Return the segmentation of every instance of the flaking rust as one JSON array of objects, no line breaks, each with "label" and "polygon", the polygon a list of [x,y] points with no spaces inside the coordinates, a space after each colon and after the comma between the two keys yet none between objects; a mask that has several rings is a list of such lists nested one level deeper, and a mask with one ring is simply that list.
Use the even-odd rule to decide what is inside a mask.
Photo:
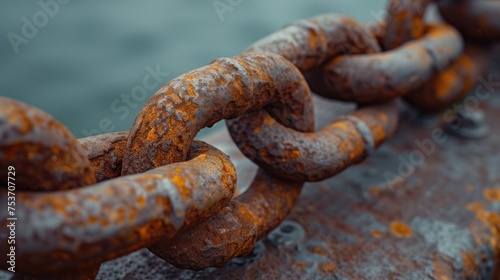
[{"label": "flaking rust", "polygon": [[248,190],[240,196],[232,201],[223,210],[204,222],[177,235],[171,241],[149,247],[149,250],[177,267],[198,270],[216,266],[220,267],[236,257],[250,253],[257,241],[263,238],[283,221],[292,209],[304,183],[299,181],[293,182],[278,179],[260,169]]},{"label": "flaking rust", "polygon": [[[405,95],[404,99],[418,110],[426,112],[436,112],[458,101],[466,96],[473,87],[477,78],[487,67],[488,48],[467,44],[465,50],[457,57],[457,52],[446,61],[436,60],[432,70],[432,77],[425,84]],[[430,1],[392,0],[389,5],[387,25],[383,39],[385,49],[390,50],[403,44],[407,44],[423,37],[425,32],[431,33],[424,24],[424,17],[426,9]],[[477,18],[478,9],[473,12],[464,11],[466,5],[473,9],[478,8],[485,14],[486,5],[493,9],[493,13],[488,15],[483,16],[491,19],[475,24],[466,23],[467,28],[474,26],[475,31],[480,33],[485,24],[494,29],[495,21],[491,18],[494,13],[500,12],[500,2],[489,1],[484,2],[480,1],[470,7],[472,1],[463,1],[459,4],[455,3],[450,6],[451,1],[439,1],[440,11],[443,16],[463,33],[464,18]],[[442,54],[449,51],[453,46],[449,45],[440,47],[431,52],[431,58],[444,57]],[[491,38],[491,34],[482,34],[483,39]],[[426,44],[427,48],[433,44]],[[449,17],[451,12],[453,16]]]},{"label": "flaking rust", "polygon": [[276,121],[266,112],[255,113],[251,112],[237,119],[227,121],[229,131],[233,139],[243,153],[258,165],[279,177],[291,180],[306,181],[319,181],[333,176],[348,167],[365,159],[373,148],[378,146],[390,137],[397,126],[398,110],[394,101],[386,104],[371,106],[358,110],[350,117],[338,119],[316,132],[304,133],[287,128]]},{"label": "flaking rust", "polygon": [[[305,80],[300,72],[292,63],[280,56],[269,52],[245,54],[228,59],[220,59],[209,65],[185,74],[168,83],[152,97],[136,120],[128,138],[127,149],[123,159],[122,174],[141,172],[145,168],[184,160],[183,155],[187,151],[186,147],[202,127],[209,126],[222,119],[237,117],[247,111],[259,109],[265,105],[283,124],[299,131],[312,131],[314,127],[312,96]],[[284,188],[282,181],[269,174],[265,173],[255,179],[249,191],[239,198],[233,201],[222,211],[208,221],[209,225],[229,234],[226,241],[239,246],[226,246],[209,258],[196,258],[202,248],[191,247],[192,239],[187,232],[176,235],[176,241],[161,240],[148,248],[157,255],[167,260],[187,264],[194,269],[206,268],[208,264],[220,265],[243,252],[249,252],[255,243],[283,220],[291,209],[300,192],[303,182],[297,182],[296,186]],[[202,222],[193,229],[199,237],[215,232],[207,230]],[[181,245],[188,246],[188,253],[181,249]],[[213,236],[216,240],[221,240],[220,233]],[[202,262],[196,265],[196,259]],[[202,246],[198,241],[197,246]]]},{"label": "flaking rust", "polygon": [[[463,54],[463,41],[453,27],[445,25],[424,25],[423,14],[430,1],[390,1],[386,31],[373,34],[349,17],[330,14],[295,23],[251,46],[243,55],[219,59],[209,65],[177,77],[158,91],[142,110],[130,131],[76,140],[63,126],[41,111],[10,99],[0,98],[0,132],[2,136],[1,161],[26,166],[28,176],[21,177],[15,210],[20,220],[16,255],[20,272],[68,278],[77,271],[79,278],[93,278],[101,263],[144,247],[177,267],[198,270],[213,266],[223,266],[228,276],[244,263],[248,266],[242,273],[255,279],[255,273],[281,271],[289,278],[306,275],[365,278],[412,277],[488,277],[493,275],[492,264],[498,256],[500,217],[487,203],[497,201],[497,186],[474,193],[473,198],[457,191],[453,182],[472,192],[477,182],[491,181],[498,161],[487,148],[468,143],[470,155],[487,162],[471,176],[463,176],[471,168],[461,164],[457,151],[418,165],[427,165],[427,169],[412,167],[412,176],[401,175],[390,183],[385,171],[385,185],[375,168],[393,169],[392,158],[378,154],[375,163],[364,163],[372,169],[355,169],[313,189],[306,189],[304,199],[299,199],[304,181],[319,181],[335,175],[349,166],[360,162],[393,133],[398,122],[396,102],[363,107],[350,115],[341,117],[315,133],[311,92],[303,73],[313,90],[329,98],[365,103],[379,102],[401,96],[421,110],[438,110],[462,98],[472,86],[485,61],[482,51],[469,46]],[[235,170],[228,157],[208,144],[192,140],[198,131],[221,120],[237,118],[228,122],[232,136],[245,154],[261,166],[249,189],[232,200],[236,181]],[[455,22],[460,31],[469,38],[493,41],[498,39],[498,1],[473,2],[463,0],[456,7],[440,1],[440,8],[446,20],[452,23],[458,19],[447,12],[453,8],[458,14],[478,21],[474,28]],[[422,127],[409,132],[407,123],[385,153],[398,154],[415,140],[408,135],[423,136]],[[7,214],[3,208],[0,218],[5,229]],[[308,238],[309,232],[316,232],[323,240]],[[442,149],[452,149],[463,144],[453,142]],[[274,236],[290,237],[280,245]],[[382,41],[385,52],[381,53],[376,41]],[[5,267],[5,255],[0,257],[0,267]],[[273,228],[275,234],[260,243]],[[291,221],[282,222],[292,210]],[[5,199],[6,189],[1,189],[0,198]],[[6,251],[7,243],[1,243],[0,250]],[[200,273],[218,273],[216,268]],[[482,120],[476,116],[470,126]],[[180,272],[170,267],[170,275]],[[490,116],[494,109],[486,107]],[[292,209],[298,199],[299,208]]]},{"label": "flaking rust", "polygon": [[463,54],[446,69],[438,75],[433,77],[425,86],[408,94],[403,98],[411,105],[421,111],[428,112],[436,112],[460,100],[469,94],[476,83],[477,78],[487,68],[488,52],[485,48],[468,44]]},{"label": "flaking rust", "polygon": [[118,177],[121,173],[123,156],[125,152],[126,143],[128,138],[128,132],[120,132],[95,136],[78,139],[79,143],[83,146],[94,169],[94,173],[96,177],[96,181],[99,182]]},{"label": "flaking rust", "polygon": [[[497,279],[500,235],[500,219],[497,212],[500,199],[500,187],[497,174],[500,161],[496,152],[500,147],[497,140],[500,135],[499,127],[494,125],[491,137],[482,140],[466,141],[449,136],[444,144],[434,143],[425,147],[434,153],[427,154],[414,142],[428,143],[435,127],[416,126],[411,119],[402,114],[398,129],[393,137],[364,162],[324,181],[306,184],[286,220],[301,225],[306,235],[291,246],[276,246],[272,236],[263,239],[247,258],[243,257],[220,268],[213,268],[196,271],[177,268],[145,250],[140,251],[102,265],[97,279],[121,279],[121,274],[131,278],[142,277],[176,279],[347,279]],[[409,154],[418,150],[424,154],[424,160],[405,181],[390,187],[383,174],[388,171],[398,173],[400,155],[407,159]],[[201,241],[193,233],[192,240],[182,239],[192,243],[217,240],[221,246],[229,242],[229,235],[221,228],[214,229],[204,224],[212,232],[202,236]],[[492,103],[482,107],[490,120],[499,118],[499,106]],[[329,117],[345,105],[331,104],[317,113]],[[207,264],[209,260],[200,260],[202,256],[211,254],[192,255],[195,265]],[[220,141],[228,141],[228,133],[219,130]],[[238,148],[233,146],[230,158],[237,158]],[[180,249],[186,246],[184,242]]]},{"label": "flaking rust", "polygon": [[380,48],[375,38],[365,30],[364,26],[354,19],[340,14],[325,14],[308,19],[295,22],[251,45],[245,52],[260,52],[264,51],[278,54],[290,61],[302,71],[306,72],[324,64],[339,55],[352,55],[368,53],[376,53],[380,52]]},{"label": "flaking rust", "polygon": [[47,114],[38,109],[18,101],[7,98],[0,97],[0,143],[0,167],[5,171],[9,165],[23,167],[22,171],[16,178],[16,186],[17,190],[34,191],[51,191],[72,189],[95,183],[93,170],[84,150],[71,133],[60,123]]},{"label": "flaking rust", "polygon": [[[250,253],[256,242],[266,236],[269,232],[280,224],[290,211],[295,201],[299,195],[304,177],[292,181],[273,178],[260,169],[253,183],[245,193],[231,202],[225,209],[207,221],[202,223],[179,234],[169,242],[160,247],[149,248],[153,252],[177,267],[198,270],[213,266],[221,267],[233,258]],[[330,150],[336,145],[346,147],[334,150],[341,154],[336,158],[331,158],[330,177],[341,171],[348,166],[358,162],[366,156],[367,145],[363,143],[364,137],[353,124],[348,121],[340,121],[326,127],[322,133],[326,135],[309,133],[302,136],[308,139],[315,138]],[[384,141],[394,132],[397,120],[397,111],[394,103],[377,107],[370,107],[358,111],[354,114],[360,121],[364,121],[376,146],[380,145]],[[274,120],[267,114],[262,114],[267,120],[260,120],[255,127],[260,127],[263,136],[268,132],[278,129],[278,135],[295,136],[299,138],[298,132],[291,129],[281,131]],[[284,158],[283,162],[291,161],[291,166],[295,165],[294,158]],[[286,173],[280,176],[289,177],[292,172],[286,169]],[[347,141],[349,137],[356,138],[360,141]],[[286,163],[283,169],[279,171],[273,170],[278,174],[287,168]],[[242,139],[245,134],[238,134],[237,138]],[[242,125],[252,131],[252,126]],[[300,139],[294,139],[296,143],[301,143]],[[319,145],[314,140],[312,146]],[[279,162],[273,162],[273,167]],[[258,136],[260,131],[253,134]],[[240,122],[245,124],[245,119]],[[278,141],[271,138],[271,141]]]},{"label": "flaking rust", "polygon": [[438,72],[443,70],[455,60],[463,52],[463,43],[458,32],[450,26],[444,25],[429,26],[428,32],[423,38],[404,44],[393,50],[380,53],[352,56],[340,56],[308,75],[308,80],[313,91],[325,97],[340,100],[357,102],[361,103],[378,102],[402,96],[420,87],[428,81]]},{"label": "flaking rust", "polygon": [[311,92],[300,72],[293,64],[279,55],[265,53],[250,53],[230,58],[219,59],[207,66],[192,71],[178,77],[165,85],[150,99],[136,119],[131,130],[123,162],[122,175],[142,172],[151,168],[184,160],[190,143],[200,129],[227,118],[235,118],[247,111],[261,108],[265,106],[283,122],[294,124],[297,130],[306,131],[313,126],[313,118],[304,119],[304,115],[313,115]]},{"label": "flaking rust", "polygon": [[385,50],[391,50],[399,47],[409,41],[420,38],[425,34],[427,29],[424,19],[425,12],[431,0],[421,0],[417,1],[411,0],[390,0],[387,9],[387,17],[384,37],[382,40],[382,44]]},{"label": "flaking rust", "polygon": [[[235,170],[228,157],[216,149],[202,142],[194,141],[191,146],[187,162],[177,163],[151,170],[145,173],[117,178],[82,188],[64,191],[46,193],[40,192],[20,192],[17,196],[16,212],[20,222],[17,234],[17,248],[16,255],[19,272],[41,275],[68,273],[77,269],[92,269],[97,267],[103,262],[134,251],[160,240],[168,240],[176,233],[201,220],[206,220],[221,210],[232,198],[236,184]],[[0,212],[1,225],[7,225],[7,211],[2,208]],[[7,251],[7,242],[1,242],[0,250]],[[5,255],[1,255],[1,266],[6,267]],[[1,192],[0,199],[6,200],[6,192]],[[113,143],[119,144],[124,142],[117,141]]]}]

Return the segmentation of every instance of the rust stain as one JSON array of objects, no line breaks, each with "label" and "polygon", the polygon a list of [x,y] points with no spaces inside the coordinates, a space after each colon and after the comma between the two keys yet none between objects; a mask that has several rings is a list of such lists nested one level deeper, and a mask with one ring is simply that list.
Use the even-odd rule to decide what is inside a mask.
[{"label": "rust stain", "polygon": [[441,280],[452,280],[452,276],[447,265],[447,263],[442,260],[439,256],[435,256],[433,261],[433,265],[434,273],[433,275],[434,279]]},{"label": "rust stain", "polygon": [[325,249],[321,247],[312,247],[314,248],[310,248],[310,252],[314,254],[325,256],[327,255],[327,253]]},{"label": "rust stain", "polygon": [[413,234],[413,232],[411,228],[407,225],[399,221],[395,221],[391,223],[390,227],[391,233],[400,238],[410,238]]},{"label": "rust stain", "polygon": [[380,238],[381,236],[381,232],[379,230],[373,229],[371,231],[372,236],[374,236],[376,238]]},{"label": "rust stain", "polygon": [[478,269],[476,261],[476,257],[473,252],[462,252],[462,258],[464,267],[463,267],[465,275],[469,278],[473,280],[473,276],[476,276]]},{"label": "rust stain", "polygon": [[318,264],[319,270],[326,274],[330,274],[335,270],[336,266],[334,263],[325,262],[321,262]]},{"label": "rust stain", "polygon": [[480,245],[486,242],[498,253],[500,249],[500,215],[497,213],[488,211],[483,203],[479,202],[474,202],[467,205],[467,209],[473,212],[478,220],[481,221],[488,231],[487,233],[476,228],[471,228],[470,230],[476,241],[476,243]]},{"label": "rust stain", "polygon": [[483,190],[483,194],[484,198],[492,202],[500,202],[500,188],[491,188]]},{"label": "rust stain", "polygon": [[307,262],[297,262],[294,264],[294,268],[295,267],[298,269],[304,269],[310,266],[309,265]]}]

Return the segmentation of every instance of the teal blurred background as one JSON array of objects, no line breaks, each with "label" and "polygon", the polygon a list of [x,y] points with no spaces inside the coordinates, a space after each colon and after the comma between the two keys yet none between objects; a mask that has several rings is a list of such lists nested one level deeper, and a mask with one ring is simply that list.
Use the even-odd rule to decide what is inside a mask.
[{"label": "teal blurred background", "polygon": [[[207,64],[219,57],[237,55],[253,42],[279,29],[292,21],[326,13],[343,13],[364,22],[379,20],[387,1],[379,0],[324,1],[274,0],[226,0],[170,1],[158,0],[136,1],[64,1],[68,4],[59,4],[56,0],[22,1],[11,1],[2,2],[0,31],[2,35],[0,42],[0,95],[10,97],[27,103],[46,111],[67,126],[77,138],[107,132],[128,130],[142,106],[159,87],[180,74]],[[147,67],[169,73],[149,80],[151,87],[143,93],[137,87],[143,87],[143,80],[149,73]],[[39,24],[36,33],[25,29],[32,38],[23,37],[23,26]],[[122,101],[122,95],[129,95],[135,87],[137,100]],[[221,9],[231,7],[224,12],[215,10],[214,3]],[[44,2],[51,14],[42,8]],[[233,7],[229,4],[240,2]]]}]

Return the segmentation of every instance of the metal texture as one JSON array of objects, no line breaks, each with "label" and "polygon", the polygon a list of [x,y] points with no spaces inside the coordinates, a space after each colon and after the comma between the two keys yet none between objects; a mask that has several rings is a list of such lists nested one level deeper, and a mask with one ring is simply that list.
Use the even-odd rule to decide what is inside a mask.
[{"label": "metal texture", "polygon": [[263,52],[245,54],[231,58],[219,58],[211,64],[180,76],[165,85],[149,100],[135,121],[131,130],[123,162],[122,174],[133,174],[159,166],[184,160],[190,143],[200,129],[210,126],[223,119],[237,117],[249,110],[259,109],[266,106],[271,114],[277,115],[279,121],[294,125],[298,131],[307,131],[313,127],[313,112],[311,94],[306,82],[300,72],[291,62],[276,54]]},{"label": "metal texture", "polygon": [[[451,27],[443,25],[431,26],[427,34],[422,40],[409,43],[397,50],[381,54],[376,38],[359,23],[352,19],[338,14],[328,14],[294,23],[277,32],[266,37],[249,47],[245,52],[267,51],[279,54],[294,63],[305,75],[313,92],[329,98],[359,102],[376,102],[401,96],[421,86],[431,78],[435,71],[442,71],[463,52],[463,44],[459,34]],[[366,71],[371,73],[370,78],[365,75]],[[421,10],[417,15],[424,14]]]},{"label": "metal texture", "polygon": [[380,48],[376,40],[366,32],[363,25],[351,18],[338,14],[324,14],[326,15],[317,16],[307,20],[301,20],[289,25],[278,31],[258,41],[249,47],[245,52],[260,52],[264,51],[278,54],[290,61],[302,71],[305,72],[321,65],[340,55],[348,55],[368,53],[376,53],[380,52]]},{"label": "metal texture", "polygon": [[101,182],[110,179],[115,178],[121,175],[122,161],[128,136],[128,132],[117,132],[119,133],[114,133],[95,136],[79,139],[78,140],[85,150],[87,154],[91,164],[94,168],[94,172],[97,182]]},{"label": "metal texture", "polygon": [[94,183],[95,179],[92,168],[82,148],[70,132],[60,123],[44,112],[26,104],[8,98],[0,97],[0,145],[0,167],[5,171],[10,165],[23,167],[22,173],[18,173],[15,181],[17,190],[34,191],[46,191],[63,190],[76,188]]},{"label": "metal texture", "polygon": [[[173,237],[175,233],[220,211],[232,198],[236,184],[235,170],[228,157],[216,149],[202,142],[194,141],[188,155],[189,161],[177,163],[154,169],[142,174],[121,177],[86,187],[72,190],[46,193],[34,192],[21,192],[17,194],[16,205],[17,216],[24,222],[19,223],[16,238],[17,242],[16,259],[19,264],[18,271],[28,273],[46,274],[68,272],[78,269],[96,268],[102,262],[131,252],[151,244],[160,239],[165,240]],[[0,211],[0,219],[4,228],[8,225],[6,208]],[[3,241],[0,245],[0,251],[7,251],[8,243]],[[6,255],[1,255],[2,268],[6,266]],[[7,192],[2,190],[0,197],[6,201]]]},{"label": "metal texture", "polygon": [[[485,65],[486,55],[476,47],[469,46],[460,57],[455,57],[446,64],[441,67],[434,68],[434,74],[431,80],[424,85],[404,97],[410,104],[422,111],[438,111],[458,101],[467,95],[474,85],[475,78],[483,71]],[[423,36],[423,24],[425,11],[430,1],[392,0],[389,6],[389,16],[383,39],[384,45],[386,49],[406,43],[419,38]],[[399,9],[393,16],[393,9]]]},{"label": "metal texture", "polygon": [[[249,113],[235,120],[227,121],[229,131],[233,139],[245,156],[253,161],[262,168],[271,172],[276,176],[286,179],[302,181],[319,181],[333,176],[347,167],[360,162],[393,133],[397,125],[398,113],[397,106],[393,103],[383,104],[363,108],[348,117],[333,122],[317,132],[309,133],[303,133],[292,130],[279,124],[267,112]],[[275,145],[268,145],[271,141]]]},{"label": "metal texture", "polygon": [[426,32],[426,25],[424,21],[424,17],[427,7],[431,0],[421,0],[417,1],[413,0],[390,0],[387,10],[387,16],[384,36],[382,40],[382,45],[385,50],[391,50],[399,47],[409,41],[421,38]]},{"label": "metal texture", "polygon": [[278,179],[273,176],[268,175],[260,169],[249,189],[222,210],[207,221],[201,223],[177,235],[171,241],[149,247],[148,249],[168,262],[178,267],[199,270],[214,266],[222,266],[233,258],[250,253],[256,242],[265,236],[282,222],[291,210],[299,196],[304,183],[300,181],[292,182]]},{"label": "metal texture", "polygon": [[500,41],[500,17],[498,16],[500,13],[500,1],[496,0],[464,0],[460,1],[444,0],[439,0],[438,3],[439,11],[442,17],[448,22],[453,25],[468,39],[477,41],[496,42]]},{"label": "metal texture", "polygon": [[437,72],[442,71],[454,61],[463,52],[463,43],[458,32],[450,26],[444,25],[429,26],[428,33],[421,39],[409,42],[394,50],[376,54],[358,55],[336,58],[307,77],[311,87],[312,91],[326,97],[340,100],[366,103],[386,100],[401,96],[424,85]]},{"label": "metal texture", "polygon": [[[228,128],[233,138],[248,157],[266,170],[271,172],[276,176],[286,179],[305,181],[321,180],[334,175],[344,168],[365,158],[368,154],[367,150],[373,149],[373,136],[368,125],[362,121],[356,122],[351,119],[341,120],[317,133],[301,133],[288,128],[282,125],[274,119],[265,111],[260,110],[247,112],[244,116],[237,119],[227,121]],[[361,24],[350,18],[336,14],[328,14],[294,23],[277,32],[266,37],[249,47],[246,52],[266,51],[278,54],[289,60],[301,71],[306,71],[320,66],[327,61],[339,55],[380,52],[380,50],[374,37],[368,35]],[[379,107],[380,114],[386,117],[377,124],[371,123],[377,132],[383,131],[386,135],[380,136],[377,140],[385,139],[395,128],[397,121],[397,111],[394,106],[387,106],[383,108],[390,112],[388,117]],[[278,120],[284,117],[278,113],[274,112]],[[327,155],[317,157],[324,151],[330,151]],[[361,125],[366,130],[360,129]],[[314,86],[314,82],[309,85]]]},{"label": "metal texture", "polygon": [[[438,148],[448,138],[440,128],[432,129],[430,138],[417,138],[429,132],[422,127],[409,131],[406,123],[383,157],[372,157],[362,166],[305,192],[303,199],[299,197],[305,180],[314,181],[326,179],[363,160],[395,131],[399,117],[396,102],[379,103],[410,93],[407,100],[421,110],[438,110],[460,99],[471,87],[485,60],[480,51],[471,47],[463,54],[463,41],[453,27],[445,25],[425,25],[423,17],[428,1],[391,1],[386,26],[382,32],[371,32],[352,19],[330,14],[295,23],[253,45],[243,55],[219,59],[209,65],[179,76],[160,89],[143,108],[130,131],[76,140],[63,126],[41,111],[8,99],[0,99],[0,129],[3,133],[0,154],[10,164],[28,165],[28,172],[16,197],[16,212],[23,222],[18,225],[16,258],[19,272],[58,278],[92,278],[102,262],[122,256],[144,247],[176,267],[203,270],[197,277],[211,277],[222,271],[228,275],[245,267],[244,276],[255,278],[258,270],[284,273],[286,280],[300,275],[366,278],[397,278],[408,269],[411,278],[492,277],[491,265],[498,255],[499,218],[492,208],[451,186],[468,183],[466,190],[492,202],[500,201],[497,172],[498,160],[490,156],[497,145],[489,138],[476,147],[468,142],[468,151],[482,160],[474,175],[463,178],[464,168],[456,163],[459,152],[445,152],[464,143]],[[212,146],[193,140],[199,130],[221,120],[239,118],[227,121],[231,135],[245,154],[261,166],[247,191],[239,190],[235,198],[236,172],[228,157]],[[314,132],[313,103],[310,90],[303,73],[313,90],[326,97],[363,103],[377,103],[360,109]],[[486,119],[476,116],[464,120],[462,130],[480,129]],[[444,232],[460,232],[451,245],[440,239]],[[165,265],[159,269],[171,276],[186,272]],[[151,254],[133,255],[147,260],[150,265],[158,262]],[[323,229],[332,234],[322,241],[310,237],[311,232],[324,237]],[[4,208],[0,213],[3,232],[8,224]],[[7,268],[5,255],[0,257],[0,267]],[[495,33],[495,21],[489,20],[486,24]],[[1,188],[0,199],[7,200],[7,191]],[[382,53],[377,40],[383,41],[386,52]],[[495,114],[491,105],[485,107],[489,115]],[[34,174],[35,166],[42,169],[41,176]],[[419,169],[426,164],[432,175]],[[7,251],[7,242],[2,242],[0,250]],[[408,150],[413,142],[419,150]],[[291,221],[283,221],[292,210]],[[489,31],[481,38],[491,40]],[[495,128],[491,133],[498,136],[500,132]],[[300,208],[292,208],[298,199]],[[408,151],[408,158],[398,154]],[[121,274],[129,268],[121,266]]]},{"label": "metal texture", "polygon": [[479,75],[487,68],[488,52],[483,48],[477,46],[469,45],[466,48],[464,53],[445,70],[430,81],[421,88],[410,93],[403,97],[407,102],[421,111],[430,112],[435,112],[443,109],[467,96],[474,86]]},{"label": "metal texture", "polygon": [[[152,165],[166,164],[182,160],[186,143],[189,144],[200,129],[224,118],[234,118],[249,110],[261,108],[267,104],[269,112],[274,112],[282,123],[299,131],[312,132],[314,123],[311,94],[305,81],[298,69],[282,57],[275,54],[262,52],[246,54],[229,59],[220,59],[208,66],[188,73],[167,84],[152,97],[134,123],[124,156],[122,173],[134,173]],[[275,212],[277,217],[254,222],[254,217],[244,216],[250,213],[237,211],[228,213],[219,218],[229,220],[233,223],[239,217],[242,225],[254,228],[257,232],[244,231],[236,233],[243,238],[242,233],[248,232],[254,242],[283,219],[292,207],[303,183],[299,182],[295,191],[291,188],[283,190],[276,195],[271,192],[267,195],[270,200],[264,203],[258,198],[265,193],[262,189],[279,183],[271,176],[266,175],[263,179],[257,178],[253,189],[261,190],[263,193],[248,192],[248,201],[255,200],[246,211],[264,211],[270,216]],[[171,242],[167,239],[163,239],[148,248],[154,253],[169,260]],[[246,241],[242,250],[253,247],[253,243]],[[288,204],[280,203],[280,196],[284,196]],[[237,239],[232,243],[241,244]],[[180,99],[175,107],[175,99]],[[229,258],[235,255],[227,254]],[[194,263],[194,259],[188,262]],[[182,125],[177,124],[182,121]]]},{"label": "metal texture", "polygon": [[[491,137],[481,140],[464,140],[442,134],[437,122],[420,127],[404,110],[396,134],[364,162],[322,182],[306,184],[293,209],[279,230],[292,222],[303,228],[305,235],[296,227],[287,236],[288,242],[282,243],[283,237],[276,239],[277,232],[268,236],[256,245],[250,255],[234,259],[222,268],[209,268],[198,272],[177,268],[144,249],[102,265],[97,279],[279,279],[498,279],[500,230],[499,205],[500,201],[499,150],[500,126],[492,126]],[[206,140],[221,148],[235,160],[236,166],[243,159],[236,146],[229,141],[227,132],[220,131]],[[500,95],[491,95],[490,105],[482,106],[488,120],[498,120],[500,116]],[[337,103],[329,104],[323,100],[324,110],[317,110],[327,124],[336,112],[353,107]],[[410,168],[403,174],[408,175],[389,188],[384,173],[389,171],[398,175],[400,166],[404,172],[407,160]],[[415,166],[410,160],[417,153],[423,153],[423,161]],[[239,170],[244,174],[255,171],[257,166]]]},{"label": "metal texture", "polygon": [[[158,242],[147,249],[169,262],[181,267],[197,270],[213,266],[221,266],[233,258],[250,252],[257,241],[264,237],[271,230],[280,224],[290,211],[299,195],[304,182],[300,181],[291,184],[287,181],[281,180],[260,169],[249,189],[240,196],[232,201],[221,211],[206,221],[202,222],[191,228],[176,235],[174,239]],[[314,130],[314,115],[312,110],[301,109],[295,111],[301,114],[301,123],[278,114],[283,125],[290,127],[292,132],[296,130],[307,132]],[[269,90],[281,92],[285,94],[296,94],[303,98],[307,98],[308,105],[312,108],[312,98],[307,85],[299,72],[297,78],[290,80],[293,86],[295,79],[302,84],[292,87],[292,91],[284,92],[280,86],[258,88],[259,91]],[[263,53],[272,58],[283,58],[270,53]],[[258,110],[255,112],[263,112],[266,110]],[[250,54],[250,58],[256,54]],[[280,84],[279,80],[275,83]],[[270,119],[275,120],[269,115]]]},{"label": "metal texture", "polygon": [[[162,257],[175,266],[195,270],[224,265],[233,258],[250,253],[256,242],[267,235],[269,231],[277,227],[289,212],[300,192],[303,176],[298,180],[288,181],[266,178],[260,170],[251,187],[222,211],[207,221],[179,234],[171,241],[158,248],[149,248],[155,253],[162,252]],[[323,146],[338,153],[337,157],[331,156],[330,166],[323,167],[333,169],[329,175],[333,176],[348,166],[358,162],[365,157],[368,149],[365,137],[371,137],[376,147],[388,138],[395,129],[396,123],[394,116],[398,113],[393,104],[383,106],[366,108],[355,113],[355,117],[366,126],[367,132],[361,132],[352,121],[339,121],[328,126],[318,134],[301,134],[289,128],[281,134],[295,139],[281,142],[283,146],[299,143],[307,138],[309,141],[316,138],[308,148]],[[262,118],[254,125],[262,130],[256,132],[250,127],[246,126],[247,120],[241,120],[243,127],[248,128],[255,135],[261,135],[261,140],[267,143],[268,139],[266,132],[285,127],[277,125],[269,115],[261,114]],[[294,157],[288,156],[294,152],[284,151],[284,155],[280,158],[281,162],[290,162],[291,166],[304,164],[304,171],[311,171],[308,167],[312,165],[311,159],[318,155],[313,150],[304,155],[304,163],[296,163]],[[287,173],[281,176],[289,178],[293,171],[286,170],[286,163],[284,169]],[[273,170],[276,176],[280,171],[272,168],[274,162],[265,170]],[[290,148],[291,151],[305,152],[299,148]],[[266,154],[270,154],[273,147],[268,147]],[[281,139],[271,139],[271,141],[279,143]],[[247,135],[238,135],[238,139],[242,139]],[[327,143],[333,139],[334,143]]]}]

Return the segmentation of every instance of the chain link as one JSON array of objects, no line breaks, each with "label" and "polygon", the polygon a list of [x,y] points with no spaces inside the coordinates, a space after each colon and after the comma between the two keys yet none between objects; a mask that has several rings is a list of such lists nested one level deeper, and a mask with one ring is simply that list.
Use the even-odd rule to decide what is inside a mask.
[{"label": "chain link", "polygon": [[[0,165],[22,165],[26,175],[18,180],[17,212],[23,222],[19,225],[17,256],[20,272],[56,275],[84,270],[96,271],[101,263],[145,247],[174,266],[196,270],[223,265],[233,258],[249,253],[257,242],[283,221],[292,208],[305,182],[326,179],[363,160],[395,131],[398,120],[398,107],[394,99],[400,96],[421,111],[438,111],[464,97],[474,85],[475,78],[487,65],[487,50],[469,44],[465,47],[459,32],[447,24],[426,24],[423,17],[430,1],[392,0],[388,6],[388,18],[381,33],[372,33],[353,19],[332,13],[296,22],[250,46],[242,55],[219,59],[211,64],[175,78],[160,89],[143,108],[129,132],[107,134],[77,140],[58,122],[38,109],[7,98],[0,98]],[[499,1],[468,1],[438,1],[439,10],[446,21],[457,27],[466,38],[490,42],[500,39]],[[193,140],[199,130],[226,118],[231,136],[242,152],[260,167],[248,191],[235,198],[236,173],[229,157],[208,144]],[[333,121],[315,133],[311,90],[323,96],[363,104],[356,112]],[[2,208],[0,218],[5,223],[8,216]],[[7,251],[7,242],[1,242],[0,250]],[[6,199],[6,192],[1,192],[1,199]]]},{"label": "chain link", "polygon": [[0,133],[2,137],[0,143],[0,165],[5,171],[9,165],[22,166],[24,175],[17,178],[16,185],[17,189],[23,191],[51,191],[72,189],[95,183],[94,173],[86,154],[72,134],[60,123],[47,114],[38,109],[11,99],[0,97]]},{"label": "chain link", "polygon": [[485,43],[497,42],[500,37],[500,2],[497,0],[464,0],[460,1],[446,0],[439,0],[438,5],[440,14],[443,18],[445,20],[459,30],[466,39]]}]

